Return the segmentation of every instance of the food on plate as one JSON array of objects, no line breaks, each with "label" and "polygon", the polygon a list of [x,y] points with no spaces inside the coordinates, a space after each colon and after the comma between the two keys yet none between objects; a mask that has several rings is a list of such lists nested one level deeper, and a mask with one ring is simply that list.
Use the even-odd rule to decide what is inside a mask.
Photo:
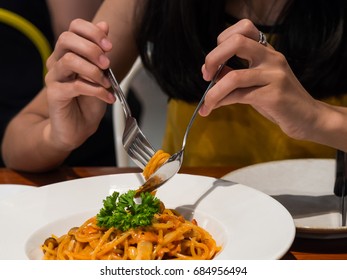
[{"label": "food on plate", "polygon": [[82,260],[86,259],[129,260],[151,260],[174,259],[189,260],[193,259],[202,260],[212,259],[221,249],[209,233],[198,225],[195,220],[188,221],[175,210],[165,209],[160,201],[150,193],[145,193],[141,195],[142,204],[136,204],[134,197],[135,191],[131,190],[119,196],[117,191],[104,200],[104,206],[97,215],[84,222],[81,226],[70,229],[68,233],[60,237],[54,236],[48,237],[42,246],[44,254],[44,259],[51,259]]},{"label": "food on plate", "polygon": [[[131,190],[122,194],[114,192],[103,200],[103,205],[98,214],[84,222],[81,226],[72,228],[65,234],[59,237],[54,235],[46,239],[41,248],[44,254],[44,259],[82,260],[86,259],[127,260],[151,260],[174,259],[189,260],[193,259],[200,260],[212,259],[221,249],[211,235],[197,224],[197,220],[188,221],[174,209],[166,209],[163,203],[153,193],[145,192],[140,194],[140,204],[136,198],[136,190]],[[155,154],[149,163],[149,172],[153,173],[170,155],[161,151]]]}]

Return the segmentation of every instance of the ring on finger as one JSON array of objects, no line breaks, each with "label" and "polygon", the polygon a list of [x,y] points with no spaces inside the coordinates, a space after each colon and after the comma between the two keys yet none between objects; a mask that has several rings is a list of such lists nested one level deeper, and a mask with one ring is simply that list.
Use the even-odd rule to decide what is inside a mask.
[{"label": "ring on finger", "polygon": [[263,32],[259,31],[259,40],[258,42],[263,45],[265,46],[267,45],[267,41],[266,36]]}]

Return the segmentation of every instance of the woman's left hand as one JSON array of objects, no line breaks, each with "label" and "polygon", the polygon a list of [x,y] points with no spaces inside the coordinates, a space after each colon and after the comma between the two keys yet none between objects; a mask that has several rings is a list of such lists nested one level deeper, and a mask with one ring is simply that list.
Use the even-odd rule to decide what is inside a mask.
[{"label": "woman's left hand", "polygon": [[235,69],[225,66],[222,71],[215,86],[210,90],[206,96],[205,101],[199,112],[203,116],[209,115],[211,111],[219,107],[236,103],[249,104],[265,117],[278,124],[285,133],[294,138],[302,139],[307,132],[307,128],[316,120],[319,111],[316,100],[305,90],[293,73],[283,54],[277,51],[268,43],[260,43],[260,32],[251,21],[244,19],[227,29],[218,36],[218,46],[206,56],[205,63],[202,68],[203,76],[205,80],[210,81],[220,65],[232,57],[235,56],[248,61],[249,67],[246,69]]}]

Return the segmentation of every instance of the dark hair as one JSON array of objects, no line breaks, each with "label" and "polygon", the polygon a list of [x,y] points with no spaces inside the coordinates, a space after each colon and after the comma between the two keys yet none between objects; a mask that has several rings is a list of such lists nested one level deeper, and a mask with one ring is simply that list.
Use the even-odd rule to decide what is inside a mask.
[{"label": "dark hair", "polygon": [[[199,100],[205,89],[207,84],[202,78],[201,70],[206,54],[216,46],[216,39],[220,32],[225,29],[226,22],[225,11],[225,0],[147,0],[142,12],[137,39],[140,54],[146,68],[148,68],[164,91],[171,97],[182,99],[189,102]],[[347,91],[347,81],[344,70],[347,60],[347,32],[345,19],[346,5],[344,0],[297,0],[293,0],[285,11],[284,20],[281,22],[275,48],[285,55],[294,72],[303,85],[314,97],[319,98],[340,94]]]}]

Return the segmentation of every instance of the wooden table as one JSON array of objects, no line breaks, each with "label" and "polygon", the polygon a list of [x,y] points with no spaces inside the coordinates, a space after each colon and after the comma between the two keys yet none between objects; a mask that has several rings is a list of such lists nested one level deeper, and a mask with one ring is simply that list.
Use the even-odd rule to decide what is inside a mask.
[{"label": "wooden table", "polygon": [[[76,167],[74,168],[61,168],[57,170],[45,173],[35,174],[31,173],[19,172],[4,168],[0,168],[0,184],[22,184],[35,186],[39,187],[48,184],[74,179],[101,175],[125,173],[140,172],[142,171],[137,168],[96,167]],[[310,239],[300,238],[296,237],[289,251],[288,251],[283,258],[287,260],[292,259],[305,260],[325,259],[323,260],[334,259],[347,260],[347,238],[335,239]],[[210,176],[219,178],[226,174],[234,169],[233,167],[211,168],[202,168],[182,168],[181,173],[201,175]]]}]

